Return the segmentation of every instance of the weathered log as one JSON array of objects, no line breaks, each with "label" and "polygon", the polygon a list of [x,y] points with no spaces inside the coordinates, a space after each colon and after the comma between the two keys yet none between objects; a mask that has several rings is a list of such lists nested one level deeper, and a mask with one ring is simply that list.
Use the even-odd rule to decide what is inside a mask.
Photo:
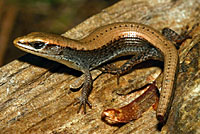
[{"label": "weathered log", "polygon": [[[133,75],[128,74],[122,78],[119,85],[116,84],[116,76],[108,74],[104,74],[98,77],[94,82],[92,92],[89,99],[92,104],[92,109],[87,108],[87,114],[77,113],[78,105],[74,106],[75,98],[80,96],[80,92],[72,92],[69,88],[69,84],[82,74],[81,73],[54,62],[35,56],[28,54],[0,68],[0,132],[5,133],[83,133],[146,133],[196,133],[200,132],[199,100],[200,96],[200,69],[199,56],[200,52],[199,43],[200,39],[199,26],[191,35],[193,39],[188,39],[179,50],[180,56],[180,66],[181,70],[178,75],[177,87],[171,111],[167,122],[160,132],[157,127],[158,122],[155,116],[155,112],[152,108],[145,112],[143,116],[137,120],[124,125],[120,127],[108,125],[101,120],[101,112],[107,108],[119,107],[128,103],[137,95],[120,96],[115,93],[117,88],[123,85],[123,79],[132,79]],[[180,33],[187,25],[191,26],[199,22],[200,14],[200,0],[171,0],[166,1],[154,0],[123,0],[97,14],[83,22],[74,28],[66,32],[64,36],[76,39],[82,38],[98,27],[109,23],[118,22],[140,22],[151,26],[160,31],[163,27],[168,27]]]}]

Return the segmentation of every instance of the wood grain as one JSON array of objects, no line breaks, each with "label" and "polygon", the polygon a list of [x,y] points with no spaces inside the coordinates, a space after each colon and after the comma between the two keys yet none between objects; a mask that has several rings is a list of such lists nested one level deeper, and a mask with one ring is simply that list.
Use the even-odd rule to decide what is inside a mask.
[{"label": "wood grain", "polygon": [[[133,95],[120,96],[116,94],[116,91],[121,85],[124,86],[123,79],[134,79],[133,74],[124,76],[120,80],[120,85],[116,85],[116,76],[108,74],[104,74],[100,76],[94,81],[92,93],[89,98],[93,106],[92,109],[87,108],[87,114],[77,113],[78,105],[74,106],[75,98],[79,96],[80,92],[70,91],[69,84],[82,74],[81,73],[54,62],[35,56],[28,54],[0,68],[0,133],[65,133],[69,134],[80,133],[88,134],[97,133],[124,133],[168,133],[175,132],[179,133],[194,132],[198,132],[200,128],[197,124],[199,123],[198,111],[193,106],[197,107],[199,105],[198,100],[200,94],[198,89],[199,85],[199,59],[195,63],[196,68],[190,67],[187,71],[191,73],[191,77],[180,77],[188,74],[181,73],[178,77],[177,90],[175,95],[175,99],[169,119],[167,123],[160,132],[157,128],[157,122],[154,109],[150,109],[139,119],[129,123],[121,127],[107,125],[100,119],[102,111],[107,108],[119,107],[128,103],[136,97],[137,93]],[[63,34],[64,36],[76,39],[82,38],[98,27],[109,23],[118,22],[139,22],[149,25],[158,30],[168,27],[180,33],[187,25],[191,26],[199,21],[200,16],[200,12],[199,8],[200,4],[199,0],[192,0],[188,1],[182,0],[171,1],[149,0],[123,0],[95,15]],[[190,54],[190,49],[194,46],[198,48],[199,36],[198,30],[192,34],[192,39],[188,44],[184,44],[180,50],[181,62],[186,63],[189,67],[193,57],[187,58],[188,54],[194,57],[198,55]],[[184,111],[191,111],[195,116],[188,116],[191,118],[182,118]],[[179,106],[184,106],[190,104],[190,106],[184,108]],[[188,99],[189,94],[195,96]],[[195,52],[200,49],[194,49]],[[191,105],[192,102],[197,105]],[[191,127],[187,126],[189,123]]]}]

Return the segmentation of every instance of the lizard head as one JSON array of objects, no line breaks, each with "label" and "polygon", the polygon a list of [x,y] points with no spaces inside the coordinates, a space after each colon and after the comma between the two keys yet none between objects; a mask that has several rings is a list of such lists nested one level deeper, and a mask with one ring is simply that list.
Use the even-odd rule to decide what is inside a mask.
[{"label": "lizard head", "polygon": [[[73,44],[78,44],[78,42],[74,40],[64,37],[59,35],[46,33],[38,32],[34,32],[27,35],[20,37],[16,38],[13,42],[15,46],[24,51],[35,55],[43,57],[48,59],[53,60],[66,65],[77,70],[80,70],[79,66],[76,64],[79,64],[75,61],[74,61],[72,57],[73,53],[72,53],[74,49],[72,49]],[[69,50],[67,53],[66,51],[69,49]],[[71,48],[71,52],[70,50]]]},{"label": "lizard head", "polygon": [[29,34],[28,35],[16,38],[13,43],[14,43],[14,45],[20,49],[21,49],[27,52],[38,55],[48,54],[49,55],[53,54],[54,55],[59,54],[62,49],[66,43],[68,39],[59,35],[46,33],[38,32],[34,32]]}]

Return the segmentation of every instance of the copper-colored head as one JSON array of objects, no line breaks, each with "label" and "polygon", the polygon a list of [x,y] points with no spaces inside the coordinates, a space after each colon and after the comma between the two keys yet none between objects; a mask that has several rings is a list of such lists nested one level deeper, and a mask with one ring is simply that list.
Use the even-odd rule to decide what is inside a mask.
[{"label": "copper-colored head", "polygon": [[[39,32],[35,32],[28,34],[28,35],[16,38],[13,42],[15,46],[24,51],[29,53],[34,54],[38,56],[44,57],[48,59],[53,60],[66,65],[77,70],[81,70],[79,66],[75,63],[76,61],[69,55],[71,54],[69,50],[70,48],[72,51],[74,43],[75,44],[78,44],[78,42],[74,40],[69,39],[59,35],[46,33]],[[66,52],[66,50],[67,48],[69,53]]]}]

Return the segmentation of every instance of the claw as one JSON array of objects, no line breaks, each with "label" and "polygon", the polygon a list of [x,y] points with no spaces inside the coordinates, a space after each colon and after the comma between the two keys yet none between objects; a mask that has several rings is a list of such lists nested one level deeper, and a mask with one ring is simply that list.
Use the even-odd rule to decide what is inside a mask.
[{"label": "claw", "polygon": [[78,105],[76,104],[80,103],[77,113],[79,113],[81,109],[82,105],[83,106],[84,112],[85,115],[86,113],[86,103],[91,109],[92,107],[92,106],[90,102],[88,101],[89,100],[82,97],[76,98],[78,99],[78,103],[77,101],[74,105]]},{"label": "claw", "polygon": [[117,75],[117,85],[119,85],[120,74],[118,72]]}]

